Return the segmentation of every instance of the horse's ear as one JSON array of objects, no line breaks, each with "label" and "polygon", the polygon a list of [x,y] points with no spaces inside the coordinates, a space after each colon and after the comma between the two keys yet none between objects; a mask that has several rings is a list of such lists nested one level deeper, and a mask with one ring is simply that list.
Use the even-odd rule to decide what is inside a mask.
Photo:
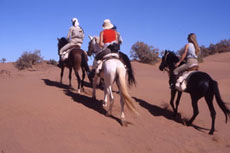
[{"label": "horse's ear", "polygon": [[89,39],[92,40],[94,38],[90,35],[88,35]]},{"label": "horse's ear", "polygon": [[57,38],[58,41],[61,39]]},{"label": "horse's ear", "polygon": [[164,53],[164,55],[169,51],[167,50],[165,50]]}]

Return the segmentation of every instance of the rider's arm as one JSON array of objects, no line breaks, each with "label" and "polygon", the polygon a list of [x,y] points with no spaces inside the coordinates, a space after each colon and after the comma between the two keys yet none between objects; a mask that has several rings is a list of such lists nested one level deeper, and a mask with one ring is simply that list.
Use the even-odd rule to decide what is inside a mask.
[{"label": "rider's arm", "polygon": [[118,45],[119,43],[119,37],[117,32],[115,30],[116,36],[116,41]]},{"label": "rider's arm", "polygon": [[67,36],[67,40],[70,40],[72,33],[72,28],[70,28]]},{"label": "rider's arm", "polygon": [[100,39],[99,43],[100,47],[103,47],[104,46],[103,39],[103,30],[100,34]]},{"label": "rider's arm", "polygon": [[188,50],[188,44],[186,44],[185,49],[179,61],[177,62],[175,66],[178,67],[180,64],[185,58],[187,54]]}]

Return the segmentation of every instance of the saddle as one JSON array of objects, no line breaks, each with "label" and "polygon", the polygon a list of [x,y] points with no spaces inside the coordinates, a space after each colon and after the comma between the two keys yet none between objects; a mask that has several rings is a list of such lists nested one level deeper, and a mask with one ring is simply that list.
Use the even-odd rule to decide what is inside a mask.
[{"label": "saddle", "polygon": [[68,49],[64,52],[62,52],[64,53],[59,56],[61,56],[61,60],[64,61],[68,59],[69,55],[69,52],[70,54],[71,50],[76,49],[80,49],[80,47],[76,45],[77,46],[75,46],[72,48]]},{"label": "saddle", "polygon": [[190,68],[181,74],[178,78],[176,82],[175,87],[177,90],[182,91],[182,92],[186,90],[187,86],[187,81],[191,75],[193,73],[197,72],[199,67],[200,66],[195,65],[197,66],[194,66]]},{"label": "saddle", "polygon": [[112,59],[119,59],[119,55],[116,53],[110,53],[106,55],[102,58],[102,59],[97,61],[96,74],[100,74],[101,70],[102,72],[103,65],[107,60]]}]

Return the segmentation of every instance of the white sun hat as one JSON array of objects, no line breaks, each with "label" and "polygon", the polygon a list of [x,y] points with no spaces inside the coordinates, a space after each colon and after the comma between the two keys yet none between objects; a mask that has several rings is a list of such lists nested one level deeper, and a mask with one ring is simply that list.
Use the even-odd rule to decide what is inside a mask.
[{"label": "white sun hat", "polygon": [[77,18],[74,17],[74,19],[73,17],[71,21],[73,22],[71,23],[75,22],[75,26],[79,26],[79,22]]},{"label": "white sun hat", "polygon": [[102,24],[103,29],[106,29],[104,30],[109,29],[113,28],[113,25],[109,19],[105,19],[103,25]]}]

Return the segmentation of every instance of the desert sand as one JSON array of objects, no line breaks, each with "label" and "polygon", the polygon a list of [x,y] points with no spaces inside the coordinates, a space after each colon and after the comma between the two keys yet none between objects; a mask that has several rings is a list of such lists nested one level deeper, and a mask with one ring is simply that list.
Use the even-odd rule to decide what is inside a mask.
[{"label": "desert sand", "polygon": [[[204,99],[199,100],[199,114],[192,126],[189,127],[183,124],[183,119],[189,119],[192,115],[192,109],[190,97],[187,93],[183,94],[178,110],[182,118],[174,118],[172,115],[172,110],[169,104],[170,92],[167,73],[161,72],[158,68],[159,64],[153,65],[149,65],[136,62],[132,62],[137,82],[137,86],[128,90],[133,99],[141,116],[136,116],[126,109],[126,118],[129,122],[128,127],[122,127],[119,122],[120,114],[120,104],[116,86],[114,86],[114,90],[115,102],[113,110],[113,117],[109,117],[105,116],[108,107],[104,108],[100,105],[103,98],[103,91],[97,89],[97,101],[92,101],[91,96],[92,92],[92,88],[88,86],[88,78],[86,78],[87,85],[84,92],[77,94],[77,81],[74,75],[72,80],[73,88],[68,88],[68,69],[65,70],[62,86],[59,82],[60,78],[60,69],[54,66],[44,64],[30,71],[26,70],[20,71],[16,69],[12,63],[0,63],[0,153],[230,153],[230,122],[226,124],[224,115],[214,99],[214,105],[217,113],[216,118],[216,130],[213,136],[208,134],[211,124],[211,120],[210,113]],[[222,53],[205,58],[203,63],[200,64],[200,70],[209,73],[218,83],[222,98],[230,106],[230,53]]]}]

